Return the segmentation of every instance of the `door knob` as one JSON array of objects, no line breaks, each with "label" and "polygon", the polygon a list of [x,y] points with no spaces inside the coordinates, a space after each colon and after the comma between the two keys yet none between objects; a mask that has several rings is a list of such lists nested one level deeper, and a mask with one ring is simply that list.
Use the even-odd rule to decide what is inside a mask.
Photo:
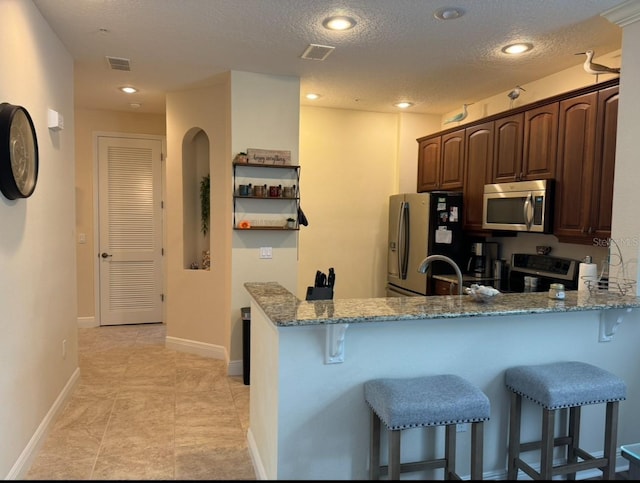
[{"label": "door knob", "polygon": [[103,252],[101,255],[102,258],[107,258],[113,256],[110,254],[105,253],[107,252]]}]

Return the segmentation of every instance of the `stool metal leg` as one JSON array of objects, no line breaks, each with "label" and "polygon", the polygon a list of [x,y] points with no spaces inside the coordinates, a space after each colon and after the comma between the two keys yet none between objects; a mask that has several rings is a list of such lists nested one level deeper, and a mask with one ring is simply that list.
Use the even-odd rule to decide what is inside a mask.
[{"label": "stool metal leg", "polygon": [[542,427],[541,452],[540,479],[545,480],[552,480],[553,470],[554,430],[555,410],[543,408]]},{"label": "stool metal leg", "polygon": [[376,413],[371,409],[371,426],[370,449],[370,470],[369,472],[370,480],[380,480],[380,449],[381,427],[381,422]]},{"label": "stool metal leg", "polygon": [[607,460],[607,466],[602,468],[603,474],[602,478],[605,479],[615,480],[616,457],[617,435],[618,419],[619,401],[608,402],[606,408],[605,438],[604,441],[604,456]]},{"label": "stool metal leg", "polygon": [[471,423],[471,480],[483,480],[483,429],[484,423],[482,422]]},{"label": "stool metal leg", "polygon": [[445,426],[445,452],[444,479],[447,480],[456,479],[451,476],[455,474],[456,452],[456,424],[451,424]]},{"label": "stool metal leg", "polygon": [[388,480],[400,480],[400,452],[401,434],[401,430],[388,430],[388,470]]},{"label": "stool metal leg", "polygon": [[522,396],[514,392],[511,392],[510,403],[509,435],[508,454],[508,480],[516,480],[518,473],[517,460],[519,459],[520,451],[520,425],[522,406]]}]

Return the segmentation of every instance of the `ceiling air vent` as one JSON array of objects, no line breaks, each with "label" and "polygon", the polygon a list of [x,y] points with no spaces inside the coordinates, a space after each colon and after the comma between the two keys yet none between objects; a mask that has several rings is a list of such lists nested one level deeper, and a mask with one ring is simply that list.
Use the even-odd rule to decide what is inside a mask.
[{"label": "ceiling air vent", "polygon": [[110,57],[106,56],[107,60],[111,69],[114,70],[129,71],[131,70],[130,65],[130,60],[125,58]]},{"label": "ceiling air vent", "polygon": [[309,45],[300,58],[311,60],[325,60],[330,53],[336,48],[334,47],[315,44],[309,44]]}]

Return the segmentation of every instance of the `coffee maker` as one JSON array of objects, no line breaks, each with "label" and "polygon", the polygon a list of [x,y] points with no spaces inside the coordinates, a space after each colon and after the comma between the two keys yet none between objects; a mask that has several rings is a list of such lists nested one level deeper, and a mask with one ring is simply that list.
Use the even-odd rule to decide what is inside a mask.
[{"label": "coffee maker", "polygon": [[471,245],[471,254],[468,261],[467,268],[467,272],[474,275],[477,278],[491,278],[492,274],[494,261],[498,258],[498,244],[495,242],[473,242]]}]

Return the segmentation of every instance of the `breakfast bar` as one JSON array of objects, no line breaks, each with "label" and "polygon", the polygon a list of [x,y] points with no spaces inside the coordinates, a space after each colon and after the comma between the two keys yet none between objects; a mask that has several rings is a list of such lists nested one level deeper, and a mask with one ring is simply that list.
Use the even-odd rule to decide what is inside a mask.
[{"label": "breakfast bar", "polygon": [[[259,479],[366,479],[368,475],[369,415],[362,388],[367,380],[382,377],[412,377],[437,374],[456,374],[478,386],[490,398],[491,414],[484,431],[484,479],[506,479],[509,395],[504,382],[504,371],[514,365],[576,360],[594,364],[619,376],[628,383],[627,399],[621,403],[617,447],[640,441],[640,423],[633,413],[640,400],[640,351],[636,350],[640,339],[640,297],[567,291],[565,300],[550,299],[546,293],[501,293],[488,303],[478,303],[468,295],[303,301],[276,282],[244,284],[251,297],[251,367],[249,447]],[[403,434],[403,457],[410,461],[437,455],[443,450],[436,435],[412,429]],[[581,447],[596,454],[602,453],[604,416],[602,408],[586,407],[582,415]],[[539,436],[540,413],[524,401],[522,436],[531,440]],[[469,441],[467,428],[459,427],[457,473],[468,478]],[[624,470],[629,461],[619,456],[616,464]],[[438,473],[426,473],[415,478],[439,478]],[[586,470],[578,478],[590,476]]]}]

